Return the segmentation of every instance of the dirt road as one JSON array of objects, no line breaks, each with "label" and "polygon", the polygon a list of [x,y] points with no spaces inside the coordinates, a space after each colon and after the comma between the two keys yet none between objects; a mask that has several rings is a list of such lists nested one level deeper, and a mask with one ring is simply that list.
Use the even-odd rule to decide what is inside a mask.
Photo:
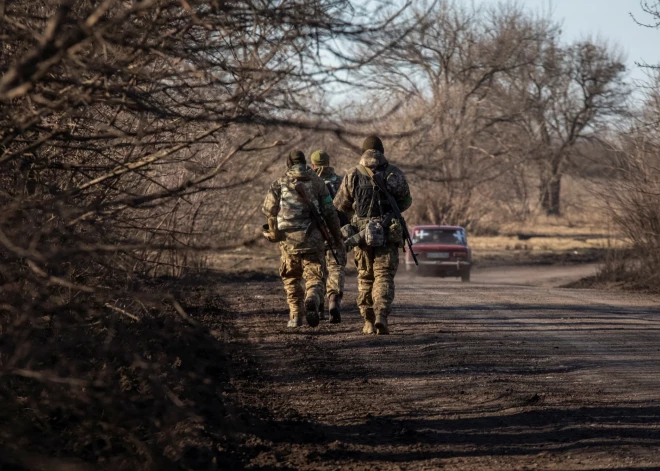
[{"label": "dirt road", "polygon": [[657,298],[623,293],[553,288],[593,271],[593,266],[490,269],[475,273],[473,283],[402,277],[397,279],[396,313],[391,321],[392,336],[362,336],[360,319],[354,306],[355,284],[349,284],[345,305],[348,309],[341,325],[286,330],[286,310],[281,286],[277,280],[242,283],[240,289],[227,288],[227,299],[238,312],[235,362],[245,365],[236,373],[234,396],[243,409],[243,430],[233,455],[252,468],[315,469],[555,469],[570,470],[625,469],[660,469],[660,309]]}]

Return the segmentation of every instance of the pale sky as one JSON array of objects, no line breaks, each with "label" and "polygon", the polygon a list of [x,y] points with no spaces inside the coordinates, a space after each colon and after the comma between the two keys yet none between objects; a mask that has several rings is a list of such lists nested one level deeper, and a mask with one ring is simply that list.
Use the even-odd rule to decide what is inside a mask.
[{"label": "pale sky", "polygon": [[[660,64],[660,29],[649,29],[637,25],[631,17],[631,12],[639,21],[650,23],[653,18],[643,13],[638,0],[521,0],[522,4],[536,11],[551,12],[553,18],[562,22],[565,40],[569,41],[586,37],[590,35],[598,36],[611,42],[620,45],[627,58],[629,70],[629,76],[634,79],[642,79],[646,77],[644,71],[636,66],[634,62],[645,62],[651,64]],[[496,3],[499,0],[476,0],[477,2]]]}]

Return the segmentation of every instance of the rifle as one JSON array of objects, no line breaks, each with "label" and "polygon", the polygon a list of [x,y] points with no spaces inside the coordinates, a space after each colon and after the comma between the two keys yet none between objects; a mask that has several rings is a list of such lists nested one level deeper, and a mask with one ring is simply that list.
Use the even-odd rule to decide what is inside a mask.
[{"label": "rifle", "polygon": [[319,212],[307,193],[307,190],[304,185],[300,183],[295,183],[294,188],[308,206],[313,219],[317,226],[323,238],[328,244],[330,250],[337,264],[340,264],[335,250],[333,246],[334,239],[331,234],[326,221]]},{"label": "rifle", "polygon": [[365,168],[380,191],[385,194],[392,210],[392,212],[401,225],[404,239],[409,249],[414,261],[417,266],[419,265],[416,255],[413,250],[412,244],[412,240],[405,221],[396,202],[392,196],[387,190],[386,183],[382,180],[382,176],[374,174],[367,166]]}]

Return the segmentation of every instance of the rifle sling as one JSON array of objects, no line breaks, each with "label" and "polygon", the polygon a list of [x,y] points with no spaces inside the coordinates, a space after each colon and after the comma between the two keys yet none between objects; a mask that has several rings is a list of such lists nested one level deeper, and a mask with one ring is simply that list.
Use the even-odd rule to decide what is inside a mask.
[{"label": "rifle sling", "polygon": [[[308,232],[314,224],[317,227],[324,239],[326,239],[325,228],[320,225],[323,224],[328,224],[323,215],[314,205],[313,201],[310,200],[306,191],[304,187],[297,186],[302,183],[297,183],[289,182],[293,188],[301,197],[305,203],[309,208],[312,219],[313,225],[308,226]],[[328,240],[329,244],[331,242]]]}]

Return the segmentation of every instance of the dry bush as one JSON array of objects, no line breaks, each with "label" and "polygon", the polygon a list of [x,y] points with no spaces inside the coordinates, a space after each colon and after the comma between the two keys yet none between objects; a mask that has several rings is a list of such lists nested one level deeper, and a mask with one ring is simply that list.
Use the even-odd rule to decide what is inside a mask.
[{"label": "dry bush", "polygon": [[[368,45],[378,55],[382,34],[394,39],[409,29],[393,15],[376,22],[349,0],[220,1],[216,0],[16,0],[0,3],[0,197],[0,451],[0,468],[8,461],[29,468],[29,455],[75,457],[99,467],[130,469],[201,469],[195,455],[209,468],[222,467],[219,445],[227,418],[221,394],[226,379],[220,301],[210,292],[195,293],[200,288],[174,281],[164,288],[157,275],[180,276],[203,265],[207,251],[237,246],[254,235],[247,228],[269,168],[281,161],[282,145],[295,145],[300,131],[321,127],[323,115],[311,97],[339,79],[335,75],[360,68],[361,60],[346,45],[356,48]],[[188,445],[206,450],[210,456],[184,450]]]},{"label": "dry bush", "polygon": [[[632,242],[632,250],[613,250],[598,276],[598,281],[612,281],[623,282],[634,287],[658,291],[660,272],[660,257],[658,249],[660,245],[660,79],[657,65],[645,65],[649,70],[648,81],[638,91],[644,98],[642,105],[625,129],[619,132],[618,139],[612,144],[612,153],[615,157],[614,175],[608,188],[602,194],[602,198],[608,205],[611,216],[618,230]],[[640,26],[657,29],[660,18],[660,1],[641,1],[640,6],[642,14],[632,16]]]},{"label": "dry bush", "polygon": [[634,249],[632,260],[628,253],[626,257],[618,257],[614,255],[604,269],[603,278],[618,280],[622,278],[635,281],[637,285],[646,288],[656,290],[659,285],[660,275],[660,168],[658,141],[645,133],[626,139],[627,152],[623,153],[618,179],[613,181],[606,196],[613,220],[620,232],[631,241]]},{"label": "dry bush", "polygon": [[[613,251],[599,278],[605,280],[625,281],[646,289],[657,290],[660,273],[660,256],[658,250],[660,245],[660,77],[654,70],[649,76],[648,83],[639,90],[644,99],[641,107],[631,120],[627,127],[619,132],[617,141],[613,142],[611,152],[615,160],[613,177],[602,193],[602,199],[606,202],[613,221],[618,231],[631,241],[632,251]],[[645,5],[645,11],[657,18],[657,6]]]}]

